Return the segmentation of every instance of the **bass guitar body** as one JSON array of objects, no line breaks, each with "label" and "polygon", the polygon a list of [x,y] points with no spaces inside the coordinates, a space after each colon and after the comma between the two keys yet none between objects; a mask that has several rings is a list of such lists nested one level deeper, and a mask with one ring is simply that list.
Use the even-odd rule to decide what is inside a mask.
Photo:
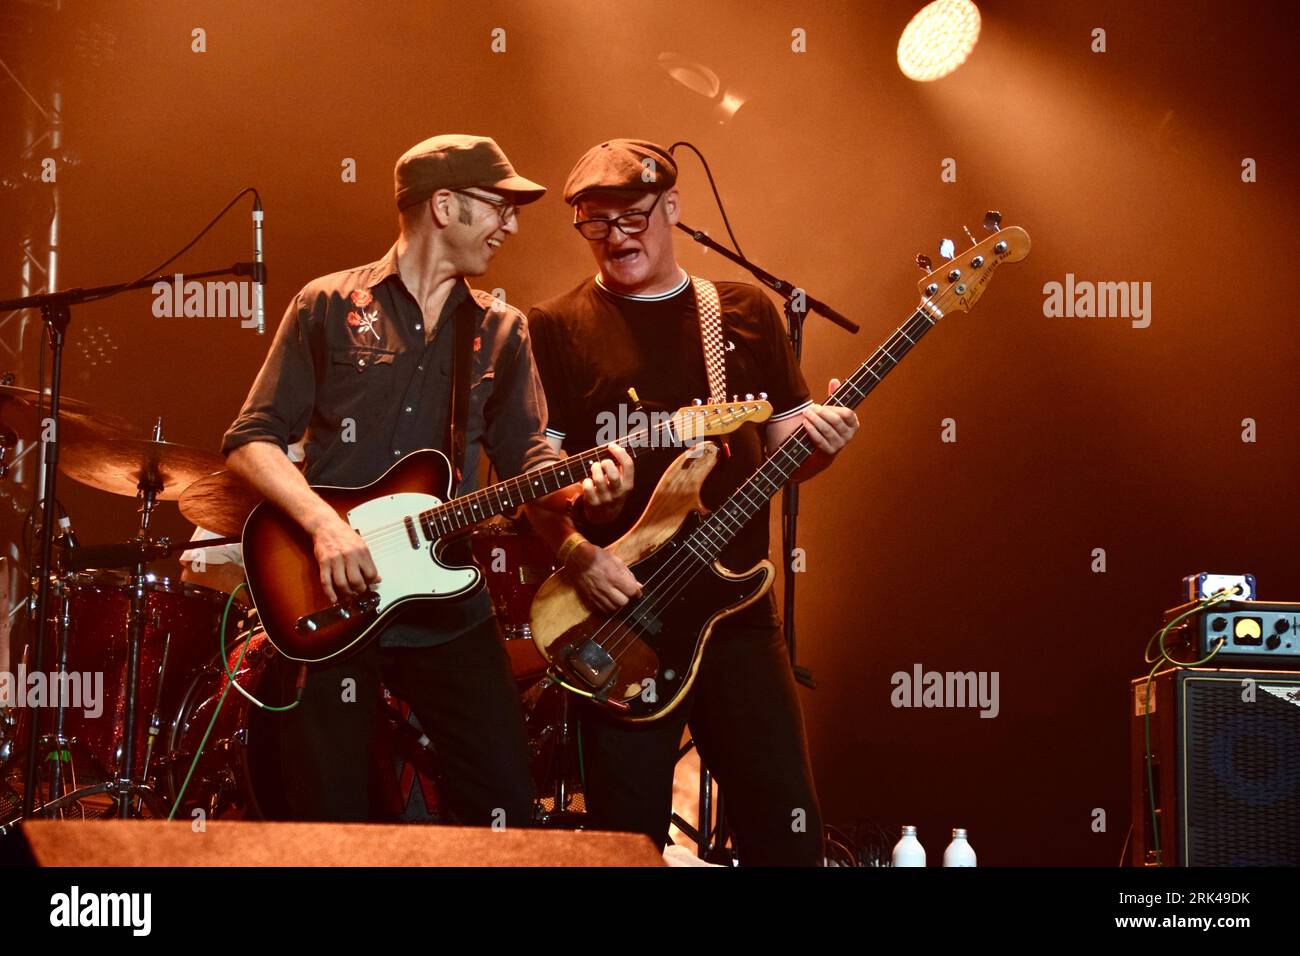
[{"label": "bass guitar body", "polygon": [[715,464],[719,450],[711,443],[701,443],[678,457],[662,477],[643,515],[630,531],[606,549],[625,562],[642,587],[642,595],[610,616],[593,611],[580,599],[567,570],[560,570],[543,584],[532,604],[533,637],[540,651],[567,682],[612,704],[624,720],[646,723],[675,710],[693,685],[704,649],[718,622],[760,599],[774,581],[775,569],[766,559],[745,573],[734,573],[713,560],[704,559],[690,539],[704,518],[698,491]]}]

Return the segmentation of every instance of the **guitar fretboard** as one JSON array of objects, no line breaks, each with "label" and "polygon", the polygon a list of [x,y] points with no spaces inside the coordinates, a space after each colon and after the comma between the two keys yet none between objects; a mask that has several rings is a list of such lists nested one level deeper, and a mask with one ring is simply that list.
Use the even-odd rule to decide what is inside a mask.
[{"label": "guitar fretboard", "polygon": [[[421,529],[429,540],[462,530],[491,517],[511,511],[519,506],[578,482],[589,476],[592,464],[609,456],[607,449],[597,448],[475,491],[423,512],[416,516]],[[633,459],[649,450],[648,444],[635,445],[629,442],[625,449]]]},{"label": "guitar fretboard", "polygon": [[[703,562],[713,561],[769,500],[781,489],[816,450],[803,428],[799,428],[769,457],[759,469],[722,504],[709,515],[686,541],[686,547]],[[848,378],[823,404],[853,408],[860,404],[936,322],[923,310],[917,309],[879,349]]]},{"label": "guitar fretboard", "polygon": [[[581,481],[590,476],[591,466],[598,461],[610,457],[606,447],[601,446],[462,496],[413,516],[414,521],[429,541],[462,530],[489,518],[509,512],[521,505]],[[621,437],[618,442],[633,459],[659,448],[683,444],[681,424],[675,417]],[[710,422],[701,421],[705,431],[720,424],[747,418],[753,411],[753,405],[737,410],[713,410],[707,407],[701,409],[701,414],[714,414],[720,417]]]}]

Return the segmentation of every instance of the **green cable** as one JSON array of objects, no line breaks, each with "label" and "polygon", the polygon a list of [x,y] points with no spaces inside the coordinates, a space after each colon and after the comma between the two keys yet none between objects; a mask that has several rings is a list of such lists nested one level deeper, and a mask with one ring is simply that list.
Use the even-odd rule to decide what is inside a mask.
[{"label": "green cable", "polygon": [[[1153,682],[1156,673],[1162,664],[1167,662],[1177,669],[1190,669],[1204,665],[1214,658],[1226,642],[1226,638],[1220,637],[1214,649],[1205,657],[1198,661],[1184,662],[1173,659],[1165,646],[1165,638],[1170,629],[1192,615],[1202,612],[1235,596],[1239,586],[1234,585],[1232,589],[1219,592],[1211,597],[1198,602],[1197,606],[1175,617],[1149,638],[1144,653],[1144,661],[1154,664],[1145,682],[1146,696],[1146,706],[1144,712],[1145,754],[1149,805],[1152,823],[1152,833],[1157,867],[1163,865],[1162,850],[1154,796],[1154,772],[1152,763],[1151,728],[1152,696],[1154,692]],[[1158,641],[1160,656],[1151,658],[1151,645]]]},{"label": "green cable", "polygon": [[[173,821],[196,769],[204,749],[221,711],[235,678],[230,672],[226,655],[224,638],[229,612],[239,591],[247,586],[242,581],[228,597],[222,617],[219,638],[223,665],[229,679],[223,690],[206,730],[197,747],[189,769],[173,803],[172,808],[167,817],[168,822]],[[241,667],[251,641],[251,634],[249,639],[245,641],[235,668],[236,672]]]},{"label": "green cable", "polygon": [[[167,818],[169,822],[173,820],[181,804],[183,796],[187,789],[229,692],[236,682],[236,674],[242,665],[251,642],[251,633],[244,642],[234,669],[230,668],[224,636],[226,632],[229,612],[239,591],[247,587],[242,581],[228,597],[223,613],[218,637],[222,664],[227,680],[211,719],[197,748],[188,771]],[[301,691],[298,697],[288,705],[276,706],[254,701],[262,709],[274,712],[284,712],[295,709],[301,702]]]},{"label": "green cable", "polygon": [[[576,695],[595,700],[595,694],[584,690],[565,682],[555,669],[550,669],[547,676],[559,687]],[[582,783],[584,794],[586,790],[585,773],[585,764],[582,735],[582,724],[581,719],[576,719],[578,754],[580,778]]]},{"label": "green cable", "polygon": [[[273,712],[286,712],[295,709],[301,702],[301,691],[296,699],[287,705],[270,705],[251,697],[245,690],[245,695],[261,709]],[[224,640],[225,626],[225,619],[223,614],[223,625],[219,638],[221,649],[221,658],[229,683],[233,684],[236,679],[228,664],[228,657]],[[234,595],[241,588],[246,587],[245,583],[241,583],[232,594],[227,604],[227,612]],[[240,661],[236,663],[235,671],[237,672],[244,655],[242,651]],[[245,652],[252,639],[250,634],[250,640],[245,642]]]}]

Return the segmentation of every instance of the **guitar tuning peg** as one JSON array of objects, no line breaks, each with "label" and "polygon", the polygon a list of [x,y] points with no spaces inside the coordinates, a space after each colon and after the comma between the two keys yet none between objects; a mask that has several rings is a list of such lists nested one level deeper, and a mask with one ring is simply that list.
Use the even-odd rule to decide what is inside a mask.
[{"label": "guitar tuning peg", "polygon": [[746,401],[753,401],[755,396],[751,393],[747,393],[745,397],[746,397]]},{"label": "guitar tuning peg", "polygon": [[955,257],[955,243],[950,239],[946,238],[941,241],[939,248],[940,255],[945,261],[949,261]]},{"label": "guitar tuning peg", "polygon": [[986,231],[993,232],[1000,231],[1000,227],[1001,215],[1000,211],[991,210],[986,212],[983,224]]},{"label": "guitar tuning peg", "polygon": [[759,399],[764,401],[768,399],[768,393],[764,392],[759,392]]},{"label": "guitar tuning peg", "polygon": [[931,259],[923,253],[918,253],[915,257],[915,262],[922,271],[927,274],[932,271],[933,267]]},{"label": "guitar tuning peg", "polygon": [[698,398],[694,398],[692,401],[694,406],[700,406],[703,404],[702,400]]}]

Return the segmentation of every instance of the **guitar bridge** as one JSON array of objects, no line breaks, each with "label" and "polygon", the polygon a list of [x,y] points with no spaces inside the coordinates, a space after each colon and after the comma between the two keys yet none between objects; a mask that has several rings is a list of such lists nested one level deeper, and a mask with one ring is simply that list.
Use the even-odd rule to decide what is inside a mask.
[{"label": "guitar bridge", "polygon": [[295,631],[304,634],[313,633],[330,624],[350,620],[355,617],[374,613],[380,602],[379,593],[372,591],[368,591],[354,599],[334,604],[299,618],[295,623]]},{"label": "guitar bridge", "polygon": [[601,645],[592,640],[588,640],[577,650],[570,648],[564,656],[565,670],[590,688],[599,691],[611,683],[618,670],[618,664]]}]

